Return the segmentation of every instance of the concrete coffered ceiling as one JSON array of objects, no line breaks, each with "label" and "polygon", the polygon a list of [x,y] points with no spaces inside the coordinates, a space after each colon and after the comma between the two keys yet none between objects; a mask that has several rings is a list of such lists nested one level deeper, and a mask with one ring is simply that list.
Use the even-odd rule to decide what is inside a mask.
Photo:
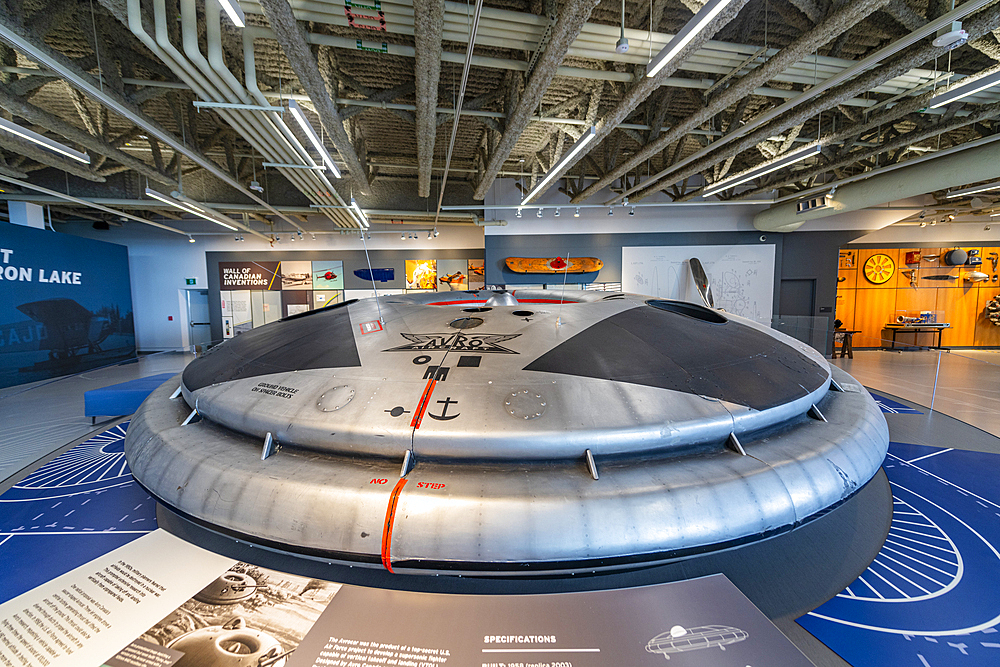
[{"label": "concrete coffered ceiling", "polygon": [[[498,177],[514,177],[526,195],[591,124],[597,135],[533,201],[552,188],[566,205],[645,200],[701,201],[706,190],[807,148],[810,156],[710,195],[710,199],[774,198],[775,205],[758,215],[758,227],[780,231],[797,228],[796,199],[838,187],[836,213],[927,193],[951,207],[973,201],[945,198],[945,190],[1000,179],[999,86],[932,109],[929,100],[950,87],[1000,71],[1000,3],[975,0],[956,5],[938,0],[733,0],[654,78],[645,77],[646,65],[701,8],[701,0],[624,0],[625,53],[615,52],[623,18],[620,0],[486,0],[478,5],[438,0],[242,0],[246,27],[236,27],[217,0],[0,0],[0,116],[91,156],[84,165],[0,130],[1,197],[54,201],[52,196],[17,186],[21,180],[82,198],[114,201],[114,209],[163,222],[184,214],[143,196],[146,187],[210,204],[249,229],[278,221],[310,232],[305,213],[325,213],[334,228],[357,228],[361,222],[349,208],[351,198],[373,213],[421,209],[420,225],[434,220],[439,204],[475,206],[483,202]],[[337,180],[287,108],[289,98],[299,103],[344,177]],[[64,200],[52,206],[53,218],[114,221],[114,215]],[[969,41],[951,50],[932,42],[954,19],[960,19]],[[989,192],[976,194],[976,210],[993,210]],[[437,221],[469,221],[469,217],[445,211]],[[455,107],[462,96],[462,111],[455,125]]]}]

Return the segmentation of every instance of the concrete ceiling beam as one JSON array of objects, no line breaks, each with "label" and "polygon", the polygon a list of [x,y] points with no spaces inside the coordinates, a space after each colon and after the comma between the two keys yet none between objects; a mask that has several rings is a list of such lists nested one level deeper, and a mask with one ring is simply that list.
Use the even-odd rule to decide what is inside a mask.
[{"label": "concrete ceiling beam", "polygon": [[341,118],[332,99],[333,95],[327,89],[316,57],[310,47],[305,29],[298,23],[287,0],[261,0],[260,4],[278,41],[299,81],[310,98],[322,124],[346,164],[352,178],[363,194],[369,194],[371,190],[369,178],[354,147],[351,143]]},{"label": "concrete ceiling beam", "polygon": [[418,174],[418,197],[429,197],[437,122],[438,89],[440,77],[443,27],[445,10],[445,0],[414,0],[415,64],[416,99],[416,131]]},{"label": "concrete ceiling beam", "polygon": [[844,5],[829,16],[817,27],[796,39],[787,47],[728,88],[718,93],[707,106],[688,117],[644,147],[636,154],[587,188],[573,199],[571,203],[579,203],[608,186],[623,175],[654,156],[692,130],[706,122],[720,112],[732,106],[780,73],[885,5],[889,0],[861,0]]},{"label": "concrete ceiling beam", "polygon": [[13,94],[8,86],[0,84],[0,107],[34,124],[45,128],[60,135],[92,152],[105,156],[143,175],[160,183],[170,185],[173,189],[177,187],[176,179],[162,173],[155,168],[115,147],[105,140],[90,134]]},{"label": "concrete ceiling beam", "polygon": [[506,128],[497,146],[490,155],[482,177],[474,195],[475,199],[482,200],[493,183],[529,123],[534,112],[554,77],[568,50],[583,28],[592,11],[598,5],[598,0],[569,0],[560,10],[544,52],[538,60],[512,112],[508,113]]}]

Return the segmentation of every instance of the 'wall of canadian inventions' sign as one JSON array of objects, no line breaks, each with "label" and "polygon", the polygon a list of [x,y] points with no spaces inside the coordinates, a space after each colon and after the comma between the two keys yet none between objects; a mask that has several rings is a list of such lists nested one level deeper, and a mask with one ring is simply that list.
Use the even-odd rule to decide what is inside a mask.
[{"label": "'wall of canadian inventions' sign", "polygon": [[135,356],[135,341],[127,250],[124,246],[10,224],[0,224],[0,388],[84,371]]}]

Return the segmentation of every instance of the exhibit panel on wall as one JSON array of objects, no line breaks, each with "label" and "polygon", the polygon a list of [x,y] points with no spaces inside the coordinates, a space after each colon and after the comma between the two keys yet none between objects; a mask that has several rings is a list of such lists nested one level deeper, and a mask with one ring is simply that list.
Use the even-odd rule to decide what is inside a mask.
[{"label": "exhibit panel on wall", "polygon": [[644,246],[626,246],[622,248],[622,287],[624,291],[696,303],[703,303],[692,275],[689,262],[693,258],[699,259],[708,277],[715,305],[729,312],[770,326],[773,309],[775,258],[775,246],[771,244],[754,245]]},{"label": "exhibit panel on wall", "polygon": [[858,332],[854,337],[854,347],[893,346],[906,349],[915,346],[972,347],[1000,346],[1000,317],[991,318],[991,313],[1000,311],[1000,304],[991,312],[989,303],[1000,295],[1000,247],[950,247],[844,248],[840,251],[836,315],[844,329]]},{"label": "exhibit panel on wall", "polygon": [[15,225],[5,225],[0,249],[0,387],[16,385],[80,372],[135,357],[136,351],[127,249],[123,246]]},{"label": "exhibit panel on wall", "polygon": [[211,303],[210,314],[214,339],[231,338],[241,333],[286,317],[337,305],[351,299],[393,294],[474,290],[484,288],[485,268],[482,249],[445,249],[428,258],[426,251],[331,251],[220,253],[206,253],[210,293],[218,289],[218,309]]}]

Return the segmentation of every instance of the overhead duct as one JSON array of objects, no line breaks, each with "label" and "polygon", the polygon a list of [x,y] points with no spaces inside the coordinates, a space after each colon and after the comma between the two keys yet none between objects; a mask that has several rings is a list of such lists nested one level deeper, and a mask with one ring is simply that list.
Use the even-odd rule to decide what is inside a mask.
[{"label": "overhead duct", "polygon": [[979,181],[1000,179],[1000,144],[993,140],[987,144],[884,173],[859,181],[837,186],[836,196],[826,208],[798,214],[796,201],[789,201],[756,214],[754,218],[755,229],[767,232],[793,232],[807,221],[840,213],[858,210],[924,194],[928,192],[956,187]]}]

